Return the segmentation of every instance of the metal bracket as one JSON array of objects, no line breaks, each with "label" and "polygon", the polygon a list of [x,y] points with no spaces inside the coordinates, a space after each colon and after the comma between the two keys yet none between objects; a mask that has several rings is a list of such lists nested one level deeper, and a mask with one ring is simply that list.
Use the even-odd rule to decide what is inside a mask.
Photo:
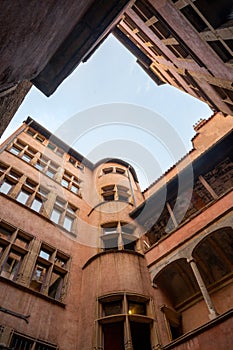
[{"label": "metal bracket", "polygon": [[29,323],[28,317],[29,319],[30,315],[23,315],[18,313],[2,307],[0,305],[0,311],[8,314],[19,318],[24,320],[27,323]]}]

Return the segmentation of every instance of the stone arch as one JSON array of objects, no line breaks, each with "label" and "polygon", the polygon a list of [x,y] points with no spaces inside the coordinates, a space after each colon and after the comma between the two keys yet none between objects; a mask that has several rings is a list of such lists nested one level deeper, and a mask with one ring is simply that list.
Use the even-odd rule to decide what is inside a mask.
[{"label": "stone arch", "polygon": [[198,268],[207,287],[211,285],[224,280],[229,277],[233,275],[233,230],[231,226],[227,226],[218,229],[212,232],[207,235],[195,246],[193,250],[192,255],[196,262],[198,266]]},{"label": "stone arch", "polygon": [[179,310],[183,306],[191,301],[199,292],[199,288],[191,268],[186,259],[182,258],[173,261],[161,270],[154,278],[153,283],[164,293],[171,303],[175,310]]}]

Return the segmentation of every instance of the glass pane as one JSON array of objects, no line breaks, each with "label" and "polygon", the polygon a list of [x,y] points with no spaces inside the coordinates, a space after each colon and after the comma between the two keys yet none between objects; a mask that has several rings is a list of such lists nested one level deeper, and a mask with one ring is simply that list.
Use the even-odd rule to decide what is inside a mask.
[{"label": "glass pane", "polygon": [[116,300],[118,301],[106,302],[108,303],[103,303],[103,316],[107,316],[111,315],[120,314],[122,313],[122,300]]},{"label": "glass pane", "polygon": [[42,201],[39,199],[35,198],[33,201],[32,206],[31,204],[31,209],[35,210],[36,212],[40,212],[40,210],[42,206]]},{"label": "glass pane", "polygon": [[0,192],[6,194],[8,194],[11,189],[13,186],[14,185],[6,181],[4,181],[1,186],[0,188]]},{"label": "glass pane", "polygon": [[36,141],[37,140],[42,143],[45,139],[45,138],[39,135],[37,135],[36,137]]},{"label": "glass pane", "polygon": [[51,253],[42,249],[41,248],[39,255],[41,257],[47,260],[49,260],[51,255]]},{"label": "glass pane", "polygon": [[53,144],[51,143],[48,143],[47,147],[51,149],[52,150],[53,150],[57,147]]},{"label": "glass pane", "polygon": [[67,180],[63,179],[62,179],[61,183],[63,187],[64,187],[68,188],[69,182]]},{"label": "glass pane", "polygon": [[51,220],[56,223],[58,224],[61,216],[62,214],[59,210],[55,209],[53,209],[51,216]]},{"label": "glass pane", "polygon": [[17,148],[13,146],[12,148],[11,146],[10,152],[15,155],[18,155],[20,152],[21,151]]},{"label": "glass pane", "polygon": [[54,172],[49,169],[46,171],[46,175],[50,177],[50,178],[54,178],[55,174]]},{"label": "glass pane", "polygon": [[24,153],[22,157],[23,160],[29,163],[31,161],[32,157]]},{"label": "glass pane", "polygon": [[130,301],[128,303],[128,313],[131,314],[135,314],[146,315],[146,305],[147,304],[138,302]]},{"label": "glass pane", "polygon": [[79,188],[73,185],[71,187],[71,191],[76,194],[78,194],[79,190]]},{"label": "glass pane", "polygon": [[41,171],[45,168],[44,167],[42,164],[38,163],[36,163],[35,166],[39,171]]},{"label": "glass pane", "polygon": [[133,234],[134,230],[132,226],[128,225],[123,225],[121,228],[122,233],[125,234],[123,233],[128,234]]},{"label": "glass pane", "polygon": [[34,131],[30,129],[28,129],[27,132],[29,135],[34,136],[35,135],[35,131]]},{"label": "glass pane", "polygon": [[45,267],[38,264],[37,263],[33,276],[33,280],[37,280],[38,281],[43,282],[44,279],[46,275],[47,271]]},{"label": "glass pane", "polygon": [[27,201],[30,195],[31,194],[25,191],[20,191],[20,192],[16,199],[17,201],[23,204],[26,204]]},{"label": "glass pane", "polygon": [[106,234],[116,234],[117,232],[117,226],[113,227],[107,227],[103,228],[103,233]]},{"label": "glass pane", "polygon": [[67,216],[65,216],[64,223],[63,222],[63,227],[69,231],[73,230],[72,229],[72,227],[74,219],[71,218]]}]

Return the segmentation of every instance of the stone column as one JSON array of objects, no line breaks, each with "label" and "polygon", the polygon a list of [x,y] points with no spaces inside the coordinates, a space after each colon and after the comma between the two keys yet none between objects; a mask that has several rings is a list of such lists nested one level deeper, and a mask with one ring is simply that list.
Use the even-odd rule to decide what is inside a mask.
[{"label": "stone column", "polygon": [[195,276],[197,282],[200,289],[205,302],[207,307],[209,311],[209,319],[211,320],[217,317],[218,315],[213,304],[209,294],[202,278],[195,261],[192,259],[191,259],[187,261],[190,265]]}]

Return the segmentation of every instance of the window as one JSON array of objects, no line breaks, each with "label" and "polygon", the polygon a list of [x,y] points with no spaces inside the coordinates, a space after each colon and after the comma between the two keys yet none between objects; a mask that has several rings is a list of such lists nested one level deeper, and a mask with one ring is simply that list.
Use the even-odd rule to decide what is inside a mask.
[{"label": "window", "polygon": [[123,186],[119,185],[109,185],[102,188],[102,192],[101,192],[103,200],[106,201],[110,201],[117,200],[127,202],[129,201],[130,194],[129,193],[129,189]]},{"label": "window", "polygon": [[39,213],[43,212],[42,211],[43,204],[47,199],[48,191],[37,184],[34,183],[27,180],[23,186],[22,187],[16,199],[20,203],[28,206],[35,211]]},{"label": "window", "polygon": [[30,192],[24,191],[26,190],[21,190],[18,195],[16,199],[18,201],[23,204],[26,204],[30,196]]},{"label": "window", "polygon": [[9,152],[19,157],[23,160],[28,163],[30,163],[35,156],[37,152],[36,150],[29,146],[25,143],[18,139],[16,139],[13,144],[8,148]]},{"label": "window", "polygon": [[117,188],[118,200],[128,202],[129,197],[128,188],[127,188],[123,186],[117,185]]},{"label": "window", "polygon": [[32,276],[30,284],[30,288],[38,292],[40,292],[54,299],[59,300],[63,300],[64,297],[68,273],[67,269],[69,261],[69,257],[63,253],[49,246],[44,243],[42,243],[36,262]]},{"label": "window", "polygon": [[2,182],[0,188],[0,192],[6,194],[11,194],[12,189],[15,188],[16,185],[19,187],[17,193],[13,197],[20,203],[28,206],[39,213],[42,213],[43,203],[47,200],[47,196],[49,191],[32,180],[27,177],[22,184],[18,185],[21,178],[23,174],[14,169],[9,166],[0,164],[0,179]]},{"label": "window", "polygon": [[35,139],[41,143],[43,143],[44,142],[46,138],[39,133],[34,130],[35,129],[29,128],[28,128],[26,132],[27,134],[31,136]]},{"label": "window", "polygon": [[72,232],[76,231],[75,230],[76,214],[77,208],[73,206],[64,200],[57,197],[53,208],[51,214],[50,219],[55,223],[59,225],[64,227],[67,231]]},{"label": "window", "polygon": [[115,200],[115,186],[113,185],[109,185],[111,186],[106,186],[102,188],[102,197],[104,201],[111,201]]},{"label": "window", "polygon": [[9,226],[6,224],[1,223],[0,226],[0,237],[4,237],[2,238],[9,240],[14,232],[15,230],[15,228],[11,226]]},{"label": "window", "polygon": [[104,174],[108,174],[113,172],[113,167],[110,167],[106,168],[102,169],[102,170]]},{"label": "window", "polygon": [[102,225],[102,233],[101,237],[103,244],[103,248],[105,251],[111,249],[123,249],[132,250],[134,251],[136,247],[136,242],[137,238],[134,234],[134,228],[131,224],[122,222],[113,222]]},{"label": "window", "polygon": [[23,174],[10,167],[11,166],[2,163],[0,166],[0,192],[5,194],[9,194]]},{"label": "window", "polygon": [[102,169],[102,175],[113,173],[120,174],[124,175],[125,173],[125,169],[118,167],[114,167],[110,166],[112,167],[107,167]]},{"label": "window", "polygon": [[0,275],[8,279],[12,280],[16,280],[20,271],[22,263],[26,255],[27,255],[29,246],[33,237],[19,230],[17,231],[15,227],[11,226],[7,223],[1,222],[0,225],[0,236],[1,240],[0,245],[1,256]]},{"label": "window", "polygon": [[60,148],[50,141],[49,141],[47,145],[48,148],[50,149],[59,156],[62,157],[64,153],[65,153],[63,149]]},{"label": "window", "polygon": [[10,348],[17,350],[34,350],[32,349],[39,350],[56,350],[59,348],[54,344],[53,344],[38,340],[34,339],[35,338],[28,337],[25,335],[20,334],[16,333],[13,333],[10,343]]},{"label": "window", "polygon": [[121,174],[125,174],[125,169],[117,167],[116,168],[116,173]]},{"label": "window", "polygon": [[69,164],[70,162],[73,166],[82,170],[84,170],[84,166],[83,165],[80,161],[75,159],[74,157],[70,156],[69,159]]},{"label": "window", "polygon": [[112,350],[112,344],[116,345],[115,349],[125,349],[124,344],[132,342],[134,350],[149,350],[156,345],[152,344],[151,335],[151,330],[153,333],[155,327],[153,318],[148,316],[153,314],[152,302],[149,298],[139,295],[130,295],[123,293],[119,294],[109,295],[99,298],[98,302],[99,306],[99,311],[98,320],[96,323],[96,327],[98,327],[96,340],[97,346],[106,350]]},{"label": "window", "polygon": [[66,188],[68,189],[75,194],[81,197],[80,185],[81,181],[81,180],[70,173],[66,171],[65,170],[63,177],[61,181],[61,185]]},{"label": "window", "polygon": [[7,180],[5,179],[2,183],[0,188],[0,192],[5,194],[9,194],[11,190],[14,186],[14,183],[9,180]]},{"label": "window", "polygon": [[44,156],[41,156],[40,159],[38,159],[35,165],[36,168],[40,171],[44,173],[49,177],[53,179],[54,179],[57,173],[59,166],[57,163],[55,163],[48,158]]},{"label": "window", "polygon": [[[38,254],[38,240],[30,234],[20,230],[5,222],[0,222],[0,274],[1,276],[16,282],[23,280],[25,286],[50,297],[57,300],[63,301],[66,293],[68,278],[68,271],[70,263],[70,257],[63,252],[51,246],[44,242],[40,242],[40,249]],[[28,276],[28,266],[30,266],[32,271],[31,276]],[[25,259],[27,259],[27,264],[25,265]]]}]

